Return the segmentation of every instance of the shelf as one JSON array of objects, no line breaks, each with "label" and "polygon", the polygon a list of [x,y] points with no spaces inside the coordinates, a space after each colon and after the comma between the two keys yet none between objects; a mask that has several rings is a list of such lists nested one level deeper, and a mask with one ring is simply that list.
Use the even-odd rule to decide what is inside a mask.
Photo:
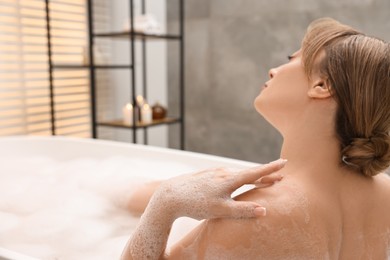
[{"label": "shelf", "polygon": [[[97,69],[131,69],[134,67],[130,65],[95,65],[94,68]],[[56,69],[87,69],[91,67],[88,65],[53,65],[52,67]]]},{"label": "shelf", "polygon": [[[138,32],[134,32],[134,35],[136,39],[161,39],[176,40],[180,40],[182,37],[178,35],[164,34],[151,34]],[[120,31],[122,32],[117,32],[99,33],[95,33],[94,36],[97,37],[117,38],[118,39],[130,39],[130,36],[131,32],[129,31]]]},{"label": "shelf", "polygon": [[[170,117],[159,120],[153,120],[153,122],[151,123],[146,124],[138,121],[135,128],[144,128],[149,127],[166,124],[172,124],[180,122],[181,120],[177,118],[168,118]],[[120,120],[116,120],[101,122],[100,122],[96,125],[102,126],[115,127],[131,129],[133,128],[133,126],[129,124],[126,124],[122,121],[124,120],[118,119]]]},{"label": "shelf", "polygon": [[[87,51],[85,57],[77,62],[56,61],[52,58],[58,53],[54,52],[51,30],[50,13],[50,1],[46,1],[45,9],[46,11],[46,22],[48,29],[48,39],[47,43],[49,54],[49,81],[51,94],[54,90],[55,77],[63,77],[56,75],[56,70],[63,71],[67,70],[72,71],[79,71],[89,72],[89,90],[90,96],[86,99],[81,101],[90,102],[92,138],[98,138],[98,127],[109,127],[127,130],[132,134],[132,143],[139,143],[136,129],[144,130],[143,139],[143,143],[148,145],[148,128],[161,125],[179,124],[180,134],[180,149],[184,150],[185,132],[184,124],[185,120],[184,107],[185,109],[184,90],[185,81],[184,72],[184,68],[185,64],[184,59],[185,50],[184,41],[184,0],[178,0],[179,22],[177,32],[171,33],[151,33],[143,32],[134,27],[130,29],[119,28],[113,31],[109,29],[95,32],[94,27],[95,20],[93,9],[94,1],[90,0],[86,0],[88,28]],[[154,42],[159,41],[177,41],[176,48],[179,54],[178,68],[179,72],[178,97],[178,113],[177,117],[168,117],[161,120],[155,120],[147,124],[138,121],[135,125],[125,124],[121,118],[114,120],[104,120],[99,123],[99,106],[101,101],[105,106],[105,100],[99,101],[101,93],[97,90],[98,77],[101,69],[124,69],[129,71],[130,77],[129,88],[131,96],[136,96],[138,87],[137,84],[138,77],[142,78],[142,92],[138,93],[145,96],[148,91],[147,75],[147,50],[150,47],[145,44],[140,44],[140,50],[142,62],[136,63],[136,59],[138,46],[137,42],[144,43],[149,40]],[[95,64],[100,60],[90,56],[95,54],[93,50],[94,45],[98,43],[94,41],[101,39],[113,41],[117,40],[128,41],[130,46],[128,51],[129,57],[128,62],[123,62],[118,61],[119,64],[102,64]],[[134,1],[129,1],[130,8],[127,16],[134,20]],[[53,95],[50,96],[51,112],[58,112],[54,106],[57,102],[52,101]],[[73,100],[68,100],[59,104],[69,104],[77,102]],[[55,133],[55,121],[53,116],[52,125],[52,132]],[[67,43],[63,42],[60,46],[69,46],[72,42]],[[147,13],[145,6],[142,6],[142,13]],[[139,66],[142,73],[136,73],[137,66]],[[107,90],[110,91],[111,84],[107,84]],[[107,60],[106,63],[113,63],[115,62]],[[64,55],[62,50],[59,54]]]}]

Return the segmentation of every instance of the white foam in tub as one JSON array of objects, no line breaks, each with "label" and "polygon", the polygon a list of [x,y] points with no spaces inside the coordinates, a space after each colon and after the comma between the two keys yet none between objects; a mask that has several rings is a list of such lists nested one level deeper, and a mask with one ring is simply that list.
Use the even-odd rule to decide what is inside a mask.
[{"label": "white foam in tub", "polygon": [[[225,158],[152,147],[103,141],[60,138],[15,137],[0,139],[0,259],[30,259],[34,257],[38,259],[117,259],[136,224],[138,219],[119,207],[116,200],[119,192],[131,191],[141,184],[153,179],[164,179],[177,175],[211,167],[222,166],[238,168],[253,166],[254,164]],[[192,228],[198,222],[182,219],[176,222],[169,243],[173,243]]]}]

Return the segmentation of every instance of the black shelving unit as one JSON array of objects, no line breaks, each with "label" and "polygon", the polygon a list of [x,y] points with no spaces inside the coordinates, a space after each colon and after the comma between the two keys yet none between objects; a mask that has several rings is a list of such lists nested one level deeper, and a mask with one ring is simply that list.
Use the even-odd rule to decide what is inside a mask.
[{"label": "black shelving unit", "polygon": [[[46,0],[46,12],[48,35],[49,79],[51,100],[52,134],[55,135],[55,120],[53,90],[53,70],[58,69],[88,69],[90,77],[91,120],[92,124],[92,138],[98,138],[96,129],[100,126],[131,129],[132,133],[132,142],[137,144],[137,129],[144,129],[144,144],[148,144],[147,128],[161,125],[180,124],[180,149],[184,150],[185,146],[185,119],[184,108],[185,104],[184,95],[184,7],[184,0],[178,0],[179,10],[179,35],[165,34],[151,34],[136,32],[134,30],[114,32],[94,32],[93,4],[93,0],[87,0],[88,18],[88,29],[89,33],[88,37],[89,65],[67,65],[53,64],[52,60],[50,27],[49,0]],[[136,80],[135,51],[135,41],[142,41],[142,74],[143,78],[142,95],[147,100],[146,42],[151,40],[170,40],[179,41],[179,98],[179,115],[176,117],[168,117],[161,120],[154,120],[150,124],[145,124],[141,122],[136,122],[136,110],[133,108],[133,124],[126,124],[121,120],[115,120],[100,122],[97,119],[96,74],[97,69],[128,69],[130,73],[130,95],[129,99],[134,108],[136,105],[136,88],[135,84]],[[93,51],[96,38],[124,39],[130,41],[130,64],[114,65],[99,65],[95,64]],[[134,28],[134,0],[129,0],[129,6],[130,28]],[[145,0],[141,0],[141,9],[142,15],[146,13]]]}]

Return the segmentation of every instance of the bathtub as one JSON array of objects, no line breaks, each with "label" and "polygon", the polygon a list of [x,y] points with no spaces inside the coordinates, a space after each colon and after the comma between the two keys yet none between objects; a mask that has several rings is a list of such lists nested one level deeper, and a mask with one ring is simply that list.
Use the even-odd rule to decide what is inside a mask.
[{"label": "bathtub", "polygon": [[[38,259],[118,259],[139,218],[118,207],[118,194],[130,194],[132,190],[146,182],[158,179],[166,179],[181,174],[208,168],[221,166],[237,169],[255,166],[254,163],[190,152],[133,144],[99,140],[58,137],[7,137],[0,140],[0,260],[11,259],[19,260]],[[172,244],[197,225],[197,221],[187,218],[180,218],[174,223],[168,244]],[[239,193],[251,187],[246,186],[235,193]]]}]

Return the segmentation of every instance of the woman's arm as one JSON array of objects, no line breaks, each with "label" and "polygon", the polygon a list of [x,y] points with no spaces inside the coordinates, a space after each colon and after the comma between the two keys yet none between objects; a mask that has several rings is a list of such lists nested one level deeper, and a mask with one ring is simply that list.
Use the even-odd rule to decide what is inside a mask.
[{"label": "woman's arm", "polygon": [[[141,218],[140,222],[126,246],[122,256],[122,260],[135,259],[167,259],[169,255],[165,255],[165,249],[171,226],[176,218],[186,216],[198,219],[229,218],[253,218],[265,215],[265,209],[256,203],[248,201],[234,201],[230,196],[233,191],[245,184],[255,183],[261,178],[279,170],[287,162],[284,160],[279,160],[266,165],[245,170],[238,173],[229,172],[223,169],[208,170],[196,174],[180,176],[169,180],[161,184],[148,205],[145,212]],[[281,176],[277,176],[276,179],[281,179]],[[260,187],[264,185],[260,181]]]},{"label": "woman's arm", "polygon": [[[125,208],[130,212],[135,215],[141,216],[144,212],[154,192],[156,191],[163,181],[163,180],[154,181],[148,182],[142,185],[133,192],[125,202]],[[271,185],[276,181],[280,181],[280,175],[270,175],[260,178],[257,182],[257,188],[263,188],[267,187]],[[124,194],[128,193],[127,189],[126,192],[120,192],[122,198]]]},{"label": "woman's arm", "polygon": [[127,245],[122,255],[122,259],[130,260],[131,259],[165,259],[164,252],[171,227],[175,219],[173,213],[164,207],[165,203],[158,199],[154,199],[150,204],[142,216],[138,226],[137,227]]}]

